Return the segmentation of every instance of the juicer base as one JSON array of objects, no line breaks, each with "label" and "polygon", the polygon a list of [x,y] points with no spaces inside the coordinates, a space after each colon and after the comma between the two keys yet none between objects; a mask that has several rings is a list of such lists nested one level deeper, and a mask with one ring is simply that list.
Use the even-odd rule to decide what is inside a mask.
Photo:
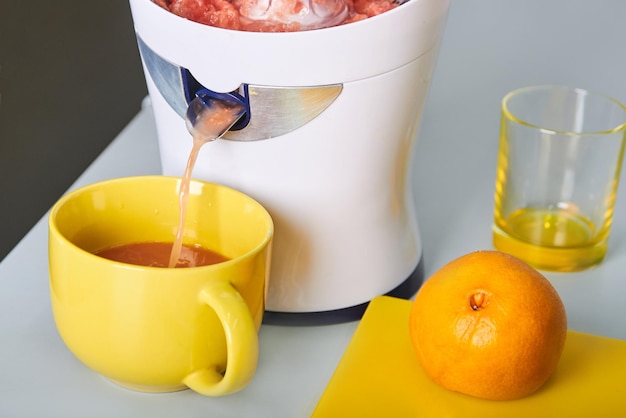
[{"label": "juicer base", "polygon": [[[370,302],[366,302],[361,304],[349,307],[327,311],[305,312],[287,312],[265,311],[263,321],[264,324],[272,325],[303,326],[329,325],[360,320]],[[384,295],[405,299],[409,299],[417,292],[424,280],[424,266],[423,257],[421,257],[416,267],[406,280]]]}]

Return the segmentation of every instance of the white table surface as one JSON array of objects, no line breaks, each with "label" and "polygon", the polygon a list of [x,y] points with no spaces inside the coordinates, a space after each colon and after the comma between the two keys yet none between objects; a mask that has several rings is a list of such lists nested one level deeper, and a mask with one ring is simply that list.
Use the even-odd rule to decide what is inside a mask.
[{"label": "white table surface", "polygon": [[[567,84],[600,91],[626,102],[626,3],[622,0],[454,0],[416,149],[414,174],[417,208],[428,276],[450,260],[471,251],[490,248],[493,193],[499,122],[499,101],[511,89],[534,84]],[[170,394],[142,394],[119,388],[81,365],[66,348],[57,333],[50,310],[47,263],[47,229],[45,216],[0,264],[0,417],[305,417],[310,416],[358,323],[313,327],[284,327],[263,325],[260,334],[260,362],[254,381],[240,393],[220,398],[203,397],[189,390]],[[568,312],[569,329],[626,340],[626,185],[621,186],[607,259],[601,266],[580,273],[546,274],[561,294]],[[151,108],[143,109],[71,188],[107,178],[161,172]]]}]

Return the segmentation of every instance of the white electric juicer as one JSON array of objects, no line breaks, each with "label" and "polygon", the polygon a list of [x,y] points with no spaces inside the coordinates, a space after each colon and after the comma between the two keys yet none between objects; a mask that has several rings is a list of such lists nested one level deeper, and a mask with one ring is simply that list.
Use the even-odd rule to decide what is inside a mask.
[{"label": "white electric juicer", "polygon": [[286,33],[264,33],[227,30],[192,22],[166,11],[149,0],[129,0],[156,123],[163,175],[182,176],[192,144],[184,118],[187,106],[199,91],[225,95],[246,105],[246,114],[220,139],[203,146],[192,176],[236,188],[260,201],[271,214],[276,225],[265,323],[319,324],[359,319],[371,299],[382,294],[411,298],[423,281],[422,247],[416,217],[410,174],[413,148],[449,6],[449,0],[411,0],[390,11],[362,21],[328,28]]}]

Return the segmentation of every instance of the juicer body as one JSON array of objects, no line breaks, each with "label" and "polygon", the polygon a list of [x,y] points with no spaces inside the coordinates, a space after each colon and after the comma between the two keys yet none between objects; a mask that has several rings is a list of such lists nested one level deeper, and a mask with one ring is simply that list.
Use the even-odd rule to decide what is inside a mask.
[{"label": "juicer body", "polygon": [[[138,39],[159,57],[176,66],[189,71],[202,86],[218,92],[239,92],[250,86],[259,89],[258,100],[250,105],[248,125],[202,147],[193,176],[239,189],[261,202],[270,212],[276,224],[266,318],[271,322],[335,322],[357,318],[371,299],[384,293],[409,298],[417,291],[422,279],[422,250],[409,175],[416,136],[448,10],[448,0],[412,0],[391,11],[366,20],[337,27],[294,33],[251,33],[212,28],[177,17],[146,0],[130,0]],[[163,85],[146,64],[146,51],[141,51],[154,113],[164,174],[182,176],[192,143],[183,118],[168,101]],[[291,114],[316,107],[310,120],[275,134],[271,127],[285,125]],[[268,92],[275,94],[273,106],[263,99]]]}]

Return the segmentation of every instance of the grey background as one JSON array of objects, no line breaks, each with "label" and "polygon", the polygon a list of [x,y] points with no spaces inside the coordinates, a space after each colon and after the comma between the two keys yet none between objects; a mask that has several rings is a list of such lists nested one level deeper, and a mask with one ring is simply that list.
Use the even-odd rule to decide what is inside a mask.
[{"label": "grey background", "polygon": [[0,0],[0,195],[0,261],[45,213],[55,201],[124,127],[140,109],[142,98],[147,94],[134,34],[128,1],[121,0],[92,2],[76,0],[42,1],[33,2]]}]

